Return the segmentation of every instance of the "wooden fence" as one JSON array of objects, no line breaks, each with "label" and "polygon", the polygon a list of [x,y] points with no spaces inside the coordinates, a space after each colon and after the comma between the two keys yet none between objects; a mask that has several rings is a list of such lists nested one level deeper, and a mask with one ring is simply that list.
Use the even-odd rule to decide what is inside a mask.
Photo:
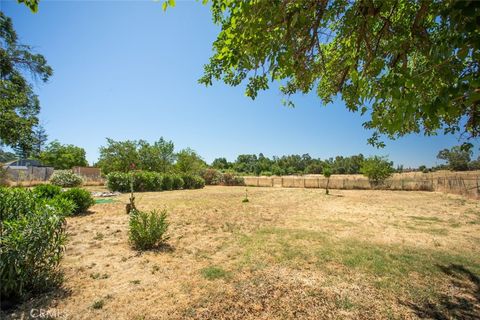
[{"label": "wooden fence", "polygon": [[[361,175],[331,175],[329,183],[329,188],[334,189],[375,189],[414,191],[438,191],[442,192],[462,195],[474,199],[480,199],[480,171],[462,172],[455,172],[441,171],[432,173],[409,173],[395,174],[380,186],[372,186],[368,179]],[[268,177],[264,176],[251,176],[243,177],[247,186],[268,187],[307,188],[325,188],[327,183],[327,179],[321,175],[307,175],[303,176],[272,176]]]}]

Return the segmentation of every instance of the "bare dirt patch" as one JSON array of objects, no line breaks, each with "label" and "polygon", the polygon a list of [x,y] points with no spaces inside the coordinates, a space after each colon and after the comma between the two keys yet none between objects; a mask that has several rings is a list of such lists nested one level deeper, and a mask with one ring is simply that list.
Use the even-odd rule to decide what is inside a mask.
[{"label": "bare dirt patch", "polygon": [[136,194],[137,206],[142,210],[167,208],[171,225],[169,245],[158,250],[140,253],[132,249],[128,242],[128,216],[125,211],[128,195],[115,196],[116,202],[95,205],[89,214],[68,219],[69,242],[61,266],[65,276],[63,287],[29,301],[19,307],[9,318],[18,318],[29,313],[32,308],[55,310],[68,319],[173,319],[191,318],[208,319],[290,319],[348,318],[367,319],[437,317],[467,317],[478,314],[480,303],[478,281],[480,270],[480,203],[438,193],[413,192],[334,190],[330,197],[320,189],[249,188],[249,203],[242,203],[245,187],[209,187],[200,190],[142,193]]}]

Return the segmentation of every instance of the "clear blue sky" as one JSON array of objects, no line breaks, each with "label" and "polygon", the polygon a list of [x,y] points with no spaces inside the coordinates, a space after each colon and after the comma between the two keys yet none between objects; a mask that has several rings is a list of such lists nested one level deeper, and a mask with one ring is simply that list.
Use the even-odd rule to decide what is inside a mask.
[{"label": "clear blue sky", "polygon": [[337,155],[376,154],[388,155],[397,164],[408,166],[435,165],[438,150],[458,144],[457,136],[445,136],[427,137],[412,135],[393,141],[387,141],[387,147],[380,150],[367,145],[366,140],[372,134],[361,127],[364,120],[357,114],[348,112],[340,100],[324,108],[314,93],[296,98],[296,109],[284,107],[281,103],[282,96],[274,85],[271,90],[261,93],[254,102],[245,96],[243,87],[232,88],[219,83],[207,88],[196,83],[208,58],[219,28],[212,24],[209,8],[196,1],[177,1],[176,7],[163,13],[160,2],[144,1],[41,1],[38,13],[33,14],[24,6],[12,1],[0,1],[1,10],[12,19],[21,42],[34,46],[35,51],[44,55],[54,70],[54,75],[47,84],[38,83],[36,89],[42,105],[41,120],[51,140],[77,145],[85,148],[90,163],[98,158],[98,149],[108,137],[119,140],[142,139],[153,141],[162,136],[174,141],[177,150],[187,147],[194,149],[208,162],[222,155],[233,161],[238,154],[263,152],[266,156],[307,153],[316,157],[326,158]]}]

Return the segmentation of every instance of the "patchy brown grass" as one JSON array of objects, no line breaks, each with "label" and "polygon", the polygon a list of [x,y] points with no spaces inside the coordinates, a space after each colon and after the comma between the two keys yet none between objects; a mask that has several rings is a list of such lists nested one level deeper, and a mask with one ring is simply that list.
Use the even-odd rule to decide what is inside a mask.
[{"label": "patchy brown grass", "polygon": [[414,319],[420,317],[474,319],[480,312],[480,203],[438,193],[412,192],[335,190],[329,197],[320,189],[249,188],[249,203],[241,203],[245,193],[244,187],[208,187],[202,190],[143,193],[136,195],[137,206],[142,210],[167,208],[171,225],[169,245],[154,251],[136,252],[128,244],[128,217],[124,211],[129,195],[118,196],[118,202],[94,205],[91,214],[67,219],[70,238],[61,267],[65,275],[64,287],[27,302],[7,317],[19,318],[33,307],[53,310],[70,319],[291,319],[351,318],[356,319]]}]

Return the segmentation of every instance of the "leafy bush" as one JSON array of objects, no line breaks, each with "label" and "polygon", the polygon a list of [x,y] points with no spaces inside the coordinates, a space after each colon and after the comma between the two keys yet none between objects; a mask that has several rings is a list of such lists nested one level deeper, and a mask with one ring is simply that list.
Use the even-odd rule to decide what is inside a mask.
[{"label": "leafy bush", "polygon": [[186,174],[182,176],[184,183],[183,189],[199,189],[204,187],[205,185],[205,181],[202,177],[195,175],[190,175]]},{"label": "leafy bush", "polygon": [[55,185],[49,184],[42,184],[34,187],[33,190],[34,194],[39,198],[47,199],[51,199],[60,194],[62,191],[61,187]]},{"label": "leafy bush", "polygon": [[74,213],[77,214],[85,212],[95,203],[93,198],[87,190],[79,188],[72,188],[62,193],[58,196],[61,198],[71,200],[75,204],[75,208]]},{"label": "leafy bush", "polygon": [[17,300],[26,298],[29,294],[44,290],[56,284],[61,280],[57,268],[62,256],[66,239],[65,226],[65,216],[75,207],[70,201],[63,199],[39,199],[31,190],[18,188],[0,188],[0,204],[2,236],[0,240],[1,247],[0,256],[0,294],[4,299]]},{"label": "leafy bush", "polygon": [[182,189],[184,186],[184,182],[181,176],[177,175],[174,175],[172,176],[173,180],[173,189],[176,190]]},{"label": "leafy bush", "polygon": [[83,180],[81,177],[74,173],[70,170],[55,170],[51,178],[50,179],[50,183],[61,187],[77,187],[83,184]]},{"label": "leafy bush", "polygon": [[172,190],[173,188],[173,180],[174,180],[172,175],[167,175],[169,174],[165,175],[164,174],[162,181],[162,190]]},{"label": "leafy bush", "polygon": [[[111,191],[130,192],[130,180],[133,175],[133,185],[134,191],[142,192],[147,191],[177,190],[184,188],[184,183],[183,176],[172,174],[163,174],[155,172],[143,171],[136,171],[132,173],[112,172],[107,175],[107,186]],[[203,187],[202,183],[203,181],[198,180],[199,177],[195,179],[195,184],[198,188]]]},{"label": "leafy bush", "polygon": [[[155,172],[143,171],[136,171],[128,175],[128,180],[130,184],[130,177],[133,176],[134,191],[144,192],[145,191],[162,191],[162,183],[163,179],[161,174]],[[130,185],[128,190],[130,192]]]},{"label": "leafy bush", "polygon": [[119,172],[112,172],[108,174],[107,175],[107,188],[112,191],[125,192],[129,192],[130,190],[130,175],[129,173]]},{"label": "leafy bush", "polygon": [[221,172],[215,169],[207,169],[203,171],[202,176],[205,181],[205,184],[208,185],[219,185],[221,184],[223,180],[223,176]]},{"label": "leafy bush", "polygon": [[382,185],[384,181],[394,173],[393,163],[389,161],[386,157],[373,156],[366,159],[363,162],[360,169],[361,173],[368,177],[369,181],[374,186]]},{"label": "leafy bush", "polygon": [[132,244],[136,249],[145,250],[154,248],[167,240],[166,232],[168,228],[167,215],[166,209],[159,213],[155,210],[148,212],[133,210],[130,215],[130,219],[129,226],[130,224],[129,238]]},{"label": "leafy bush", "polygon": [[244,178],[239,176],[235,176],[234,174],[230,173],[224,173],[223,176],[223,184],[227,186],[243,186],[245,185]]}]

